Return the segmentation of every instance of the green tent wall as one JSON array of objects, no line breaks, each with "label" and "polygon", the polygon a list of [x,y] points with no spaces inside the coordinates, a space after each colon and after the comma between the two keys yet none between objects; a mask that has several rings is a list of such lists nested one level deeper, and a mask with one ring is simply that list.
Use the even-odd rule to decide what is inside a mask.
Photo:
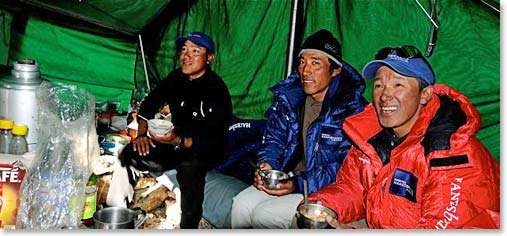
[{"label": "green tent wall", "polygon": [[[154,6],[147,11],[131,10],[154,22],[150,24],[134,24],[137,28],[110,35],[69,27],[54,21],[49,21],[43,16],[28,16],[25,21],[19,19],[19,12],[8,9],[0,9],[0,37],[3,42],[0,46],[0,64],[8,66],[15,60],[21,58],[35,58],[41,66],[43,77],[49,80],[76,84],[91,91],[98,101],[117,101],[121,103],[120,110],[126,110],[134,88],[144,86],[145,82],[138,41],[134,34],[142,35],[149,65],[151,85],[178,66],[174,42],[176,36],[194,31],[202,31],[210,34],[216,43],[217,55],[212,67],[224,78],[232,95],[235,115],[245,118],[261,118],[272,100],[272,95],[267,89],[285,77],[288,60],[292,1],[286,0],[189,0],[184,1],[172,1],[165,12]],[[437,82],[446,84],[459,90],[469,97],[482,115],[482,128],[477,135],[499,161],[500,154],[500,15],[478,1],[467,0],[453,1],[438,0],[437,5],[439,24],[437,46],[429,59],[437,75]],[[360,71],[367,62],[372,59],[377,50],[383,47],[412,44],[425,51],[431,23],[414,1],[377,0],[299,0],[297,18],[295,53],[305,37],[319,29],[326,28],[335,34],[342,43],[344,59]],[[142,1],[131,0],[133,7],[143,8]],[[430,9],[428,0],[418,0],[426,9]],[[364,96],[371,100],[371,82]]]}]

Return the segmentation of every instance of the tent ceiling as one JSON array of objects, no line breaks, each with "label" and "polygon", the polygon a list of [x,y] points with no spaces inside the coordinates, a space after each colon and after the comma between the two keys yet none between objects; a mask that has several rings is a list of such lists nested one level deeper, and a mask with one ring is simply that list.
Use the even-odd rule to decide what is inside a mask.
[{"label": "tent ceiling", "polygon": [[[15,10],[20,10],[24,13],[28,12],[33,15],[47,17],[55,17],[54,14],[61,17],[73,19],[81,23],[85,23],[89,26],[94,26],[109,30],[129,36],[135,36],[143,30],[146,26],[152,22],[155,17],[163,11],[172,0],[116,0],[112,1],[96,0],[44,0],[40,1],[34,0],[24,0],[10,1],[0,1],[0,5]],[[72,24],[68,21],[67,24]]]}]

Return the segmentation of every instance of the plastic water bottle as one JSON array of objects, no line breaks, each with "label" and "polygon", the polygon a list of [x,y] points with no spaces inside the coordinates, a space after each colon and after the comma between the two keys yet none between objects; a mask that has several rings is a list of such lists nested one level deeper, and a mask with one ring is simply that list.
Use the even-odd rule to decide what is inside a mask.
[{"label": "plastic water bottle", "polygon": [[21,155],[27,152],[28,151],[28,147],[26,139],[26,135],[29,128],[25,125],[16,124],[12,129],[12,138],[10,142],[9,149],[9,153],[17,155]]},{"label": "plastic water bottle", "polygon": [[14,125],[14,121],[12,120],[7,119],[3,119],[1,120],[0,121],[0,153],[9,153],[9,148],[10,142],[13,136],[12,135],[12,129]]}]

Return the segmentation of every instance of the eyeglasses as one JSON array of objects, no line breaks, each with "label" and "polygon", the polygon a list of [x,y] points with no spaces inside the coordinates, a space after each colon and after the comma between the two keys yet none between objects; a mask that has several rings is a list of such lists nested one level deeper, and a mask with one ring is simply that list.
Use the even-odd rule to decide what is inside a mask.
[{"label": "eyeglasses", "polygon": [[391,54],[396,51],[396,55],[400,57],[409,59],[412,58],[420,58],[425,59],[422,55],[420,51],[414,46],[408,45],[404,45],[406,46],[396,47],[386,47],[379,50],[375,56],[375,60],[381,60],[385,59]]}]

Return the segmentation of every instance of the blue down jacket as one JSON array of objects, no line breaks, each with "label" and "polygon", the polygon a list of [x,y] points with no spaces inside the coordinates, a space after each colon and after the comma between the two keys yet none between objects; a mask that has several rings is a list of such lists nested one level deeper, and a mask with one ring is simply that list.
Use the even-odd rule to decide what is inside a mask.
[{"label": "blue down jacket", "polygon": [[[361,112],[367,102],[362,95],[365,87],[364,80],[355,69],[345,62],[341,73],[332,79],[328,91],[323,102],[321,112],[317,119],[308,127],[307,136],[307,153],[306,172],[292,178],[295,186],[294,192],[303,193],[303,179],[306,178],[308,182],[308,192],[312,193],[333,182],[350,148],[351,144],[342,129],[342,125],[346,117]],[[293,161],[288,162],[293,156],[302,155],[303,149],[299,146],[302,122],[304,103],[306,95],[302,87],[299,74],[295,71],[286,79],[273,86],[270,90],[274,93],[274,102],[265,114],[267,125],[263,137],[263,144],[258,153],[259,158],[257,163],[267,162],[275,169],[287,172],[292,171],[295,166]]]}]

